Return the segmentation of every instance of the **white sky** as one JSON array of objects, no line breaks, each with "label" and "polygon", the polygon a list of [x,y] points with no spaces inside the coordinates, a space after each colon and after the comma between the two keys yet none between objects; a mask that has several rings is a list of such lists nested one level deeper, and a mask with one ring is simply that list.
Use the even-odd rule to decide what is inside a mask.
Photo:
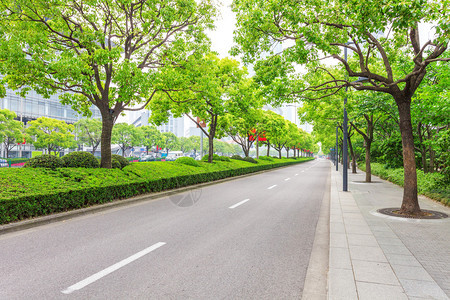
[{"label": "white sky", "polygon": [[218,53],[220,58],[230,57],[232,56],[228,53],[231,48],[233,44],[233,32],[235,28],[236,19],[234,14],[231,10],[231,6],[232,0],[221,0],[217,2],[218,6],[219,13],[217,19],[215,23],[216,29],[207,33],[211,40],[212,44],[212,50]]}]

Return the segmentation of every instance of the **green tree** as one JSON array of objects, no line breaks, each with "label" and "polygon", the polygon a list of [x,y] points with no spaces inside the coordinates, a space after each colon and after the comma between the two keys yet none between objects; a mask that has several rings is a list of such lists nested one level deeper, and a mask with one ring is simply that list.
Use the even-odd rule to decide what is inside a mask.
[{"label": "green tree", "polygon": [[62,121],[45,117],[41,117],[36,120],[30,121],[29,126],[26,130],[27,134],[33,137],[32,142],[35,148],[46,149],[49,155],[54,150],[55,155],[63,149],[75,147],[76,143],[74,134],[72,133],[74,130],[74,126],[66,123]]},{"label": "green tree", "polygon": [[151,149],[154,147],[163,145],[164,139],[163,135],[161,133],[155,126],[149,125],[147,126],[143,126],[138,128],[139,132],[138,134],[140,138],[141,142],[142,145],[146,147],[146,153],[148,154],[149,149]]},{"label": "green tree", "polygon": [[[175,89],[164,88],[165,96],[153,99],[150,103],[150,108],[152,112],[151,120],[158,125],[167,122],[171,112],[175,118],[185,114],[198,126],[208,138],[209,146],[209,158],[208,162],[212,163],[212,157],[214,152],[213,143],[216,133],[219,118],[230,112],[238,110],[243,111],[250,105],[244,91],[252,84],[251,80],[244,80],[244,76],[248,73],[245,69],[240,69],[238,61],[227,58],[221,59],[211,53],[200,59],[182,64],[180,68],[169,70],[165,75],[170,81],[172,85]],[[208,130],[200,125],[201,121],[208,124]]]},{"label": "green tree", "polygon": [[[384,4],[377,1],[351,2],[340,0],[331,4],[327,1],[294,2],[290,1],[280,2],[249,0],[235,0],[233,8],[237,15],[238,23],[235,38],[239,45],[233,53],[243,53],[245,61],[252,60],[264,51],[270,51],[273,44],[288,40],[293,42],[290,47],[286,47],[282,54],[268,60],[268,65],[277,70],[284,70],[283,66],[292,62],[298,63],[317,62],[322,53],[336,59],[345,69],[350,78],[330,76],[328,80],[316,86],[305,86],[294,89],[290,94],[300,94],[309,98],[322,98],[336,93],[346,87],[351,87],[357,90],[370,90],[391,95],[398,108],[403,149],[404,178],[404,191],[401,212],[414,215],[420,213],[417,195],[417,178],[414,151],[414,140],[411,119],[411,100],[422,81],[430,65],[438,61],[450,61],[442,55],[447,48],[450,34],[449,1],[394,0]],[[418,25],[421,21],[435,24],[436,34],[420,42]],[[347,61],[341,50],[343,48],[353,51],[356,58],[354,61]],[[355,82],[354,77],[368,77],[367,83]],[[404,67],[400,69],[394,67],[395,63]],[[380,37],[377,32],[389,33]],[[281,74],[273,74],[274,79]],[[327,70],[317,69],[318,72]]]},{"label": "green tree", "polygon": [[287,133],[287,123],[283,117],[271,111],[263,111],[263,123],[261,124],[260,131],[264,133],[266,140],[263,144],[267,145],[267,156],[269,156],[271,147],[278,151],[280,158],[281,156],[281,150],[284,145],[281,145],[281,147],[278,147],[278,141],[281,141],[283,136]]},{"label": "green tree", "polygon": [[[191,136],[188,138],[192,144],[193,149],[192,149],[196,155],[197,151],[200,151],[200,142],[201,138],[198,136]],[[203,149],[207,149],[209,144],[209,142],[207,139],[203,139]],[[200,153],[201,157],[203,154],[204,153]]]},{"label": "green tree", "polygon": [[6,158],[9,158],[9,153],[18,143],[22,143],[26,137],[24,129],[23,123],[14,119],[17,117],[15,112],[4,109],[0,109],[0,142],[3,143],[6,154]]},{"label": "green tree", "polygon": [[162,139],[163,144],[159,147],[166,149],[166,153],[168,154],[169,150],[177,148],[179,145],[178,139],[176,135],[174,133],[170,132],[164,132],[162,133],[163,137],[163,141]]},{"label": "green tree", "polygon": [[119,123],[114,126],[112,133],[112,141],[114,144],[118,144],[122,152],[122,156],[125,156],[125,152],[126,150],[139,145],[141,141],[140,134],[139,130],[133,125],[125,123]]},{"label": "green tree", "polygon": [[89,145],[92,149],[92,154],[94,154],[99,145],[101,141],[102,123],[100,120],[96,119],[85,118],[77,121],[74,125],[78,140],[85,144]]},{"label": "green tree", "polygon": [[256,109],[249,109],[246,114],[228,114],[223,117],[219,122],[219,130],[230,137],[231,137],[234,142],[241,146],[243,152],[246,157],[248,157],[251,148],[256,141],[257,137],[260,132],[260,124],[264,123],[262,110]]},{"label": "green tree", "polygon": [[202,55],[209,47],[209,42],[204,29],[211,29],[215,12],[215,8],[210,0],[166,0],[156,1],[76,0],[58,1],[36,0],[0,0],[1,17],[0,28],[2,46],[0,50],[0,73],[4,75],[3,82],[13,89],[23,88],[24,93],[31,88],[45,96],[59,92],[62,103],[70,105],[77,111],[86,115],[90,115],[89,107],[93,105],[99,109],[102,117],[101,158],[101,168],[111,168],[111,135],[113,126],[120,114],[127,110],[138,110],[144,107],[157,92],[159,84],[165,79],[160,77],[160,68],[176,65],[190,55]]}]

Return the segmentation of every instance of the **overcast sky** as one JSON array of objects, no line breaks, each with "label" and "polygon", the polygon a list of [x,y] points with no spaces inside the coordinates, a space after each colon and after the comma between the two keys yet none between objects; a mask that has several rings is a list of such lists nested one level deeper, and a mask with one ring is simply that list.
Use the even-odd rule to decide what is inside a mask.
[{"label": "overcast sky", "polygon": [[212,42],[212,50],[219,53],[219,57],[222,58],[230,56],[229,51],[233,44],[233,31],[235,28],[235,22],[236,22],[234,14],[231,10],[231,6],[232,0],[221,0],[219,3],[219,14],[215,23],[216,29],[213,31],[208,32],[208,36],[209,36]]}]

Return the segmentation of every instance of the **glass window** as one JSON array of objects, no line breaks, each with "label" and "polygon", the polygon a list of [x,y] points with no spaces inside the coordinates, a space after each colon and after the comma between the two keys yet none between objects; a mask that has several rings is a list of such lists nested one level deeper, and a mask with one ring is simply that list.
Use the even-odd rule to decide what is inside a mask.
[{"label": "glass window", "polygon": [[51,103],[49,104],[49,108],[48,115],[51,117],[56,117],[57,115],[57,108],[55,104]]},{"label": "glass window", "polygon": [[45,102],[40,102],[42,101],[38,102],[38,110],[35,112],[40,115],[38,116],[42,116],[45,115]]},{"label": "glass window", "polygon": [[8,108],[12,111],[19,112],[19,103],[17,98],[15,99],[10,99],[10,108]]}]

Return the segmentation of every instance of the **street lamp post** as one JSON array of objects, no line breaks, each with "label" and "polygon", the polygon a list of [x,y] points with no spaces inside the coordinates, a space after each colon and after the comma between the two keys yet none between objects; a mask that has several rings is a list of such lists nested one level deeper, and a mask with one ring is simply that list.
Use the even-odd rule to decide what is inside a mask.
[{"label": "street lamp post", "polygon": [[338,171],[338,126],[336,126],[336,140],[335,155],[335,161],[336,171]]},{"label": "street lamp post", "polygon": [[[343,151],[342,155],[343,163],[343,191],[348,191],[348,136],[348,119],[346,107],[347,101],[347,93],[348,87],[346,84],[345,90],[346,94],[344,99],[343,122]],[[368,78],[362,77],[361,76],[358,80],[353,82],[362,82],[368,80]],[[344,47],[344,58],[347,63],[347,47]],[[350,42],[346,44],[350,44],[353,42]]]},{"label": "street lamp post", "polygon": [[[343,124],[343,152],[342,156],[343,160],[343,191],[348,191],[348,170],[347,166],[348,162],[348,147],[347,143],[348,135],[348,120],[346,107],[347,101],[347,92],[348,88],[346,84],[345,90],[346,94],[344,100],[344,108],[343,115],[344,113],[343,119],[344,117]],[[346,62],[347,60],[347,47],[344,47],[344,58]]]}]

